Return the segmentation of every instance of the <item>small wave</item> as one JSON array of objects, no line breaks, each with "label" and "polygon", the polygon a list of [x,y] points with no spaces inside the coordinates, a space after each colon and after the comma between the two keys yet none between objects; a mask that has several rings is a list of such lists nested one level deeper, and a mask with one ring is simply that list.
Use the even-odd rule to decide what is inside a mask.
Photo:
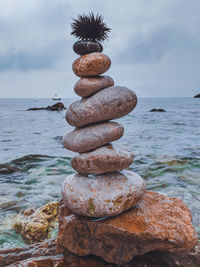
[{"label": "small wave", "polygon": [[0,174],[11,174],[17,172],[23,172],[29,170],[29,169],[37,166],[36,162],[42,162],[52,158],[54,158],[54,157],[46,155],[34,154],[30,154],[16,159],[11,161],[11,162],[3,164],[0,164]]}]

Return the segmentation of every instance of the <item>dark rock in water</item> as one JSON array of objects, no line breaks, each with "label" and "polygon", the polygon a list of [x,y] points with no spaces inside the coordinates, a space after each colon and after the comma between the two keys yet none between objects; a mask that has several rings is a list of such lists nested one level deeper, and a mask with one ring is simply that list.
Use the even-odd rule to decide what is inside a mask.
[{"label": "dark rock in water", "polygon": [[28,111],[43,110],[58,111],[65,109],[66,109],[63,103],[59,102],[57,102],[57,103],[51,106],[47,106],[46,108],[29,108]]},{"label": "dark rock in water", "polygon": [[0,164],[0,174],[11,174],[12,173],[22,171],[20,169],[16,167],[10,166],[7,164]]},{"label": "dark rock in water", "polygon": [[200,98],[200,94],[198,94],[193,97],[195,98]]},{"label": "dark rock in water", "polygon": [[156,109],[154,108],[149,111],[150,112],[167,112],[163,109]]},{"label": "dark rock in water", "polygon": [[93,41],[78,41],[74,43],[73,48],[74,52],[78,54],[79,55],[83,55],[95,52],[101,52],[103,51],[103,47],[100,43],[96,41],[97,42]]},{"label": "dark rock in water", "polygon": [[[21,248],[15,248],[0,250],[0,266],[3,267],[9,266],[16,267],[40,267],[38,266],[47,267],[51,266],[64,267],[71,267],[69,266],[78,267],[117,267],[117,265],[105,262],[103,259],[97,256],[91,255],[84,257],[80,257],[75,255],[71,253],[67,250],[58,251],[56,244],[56,239],[52,240],[49,240],[45,242]],[[198,243],[194,249],[190,252],[180,253],[173,253],[151,252],[144,255],[135,257],[131,262],[126,264],[120,265],[122,267],[165,267],[169,266],[176,267],[200,267],[200,243]]]},{"label": "dark rock in water", "polygon": [[23,172],[28,170],[33,167],[33,169],[36,165],[36,162],[40,162],[48,159],[53,157],[46,155],[34,154],[30,154],[16,159],[11,161],[11,162],[3,164],[0,164],[0,174],[11,174],[17,172]]}]

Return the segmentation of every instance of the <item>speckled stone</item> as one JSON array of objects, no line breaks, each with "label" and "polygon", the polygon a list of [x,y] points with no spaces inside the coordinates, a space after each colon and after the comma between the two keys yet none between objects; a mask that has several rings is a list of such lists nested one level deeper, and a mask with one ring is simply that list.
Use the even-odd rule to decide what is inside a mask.
[{"label": "speckled stone", "polygon": [[145,187],[144,180],[140,176],[135,173],[128,171],[123,171],[121,172],[111,173],[104,175],[100,175],[92,177],[84,176],[77,174],[72,174],[66,178],[62,187],[62,196],[64,200],[66,200],[68,209],[78,214],[93,217],[104,217],[113,216],[119,214],[128,209],[136,205],[144,193]]},{"label": "speckled stone", "polygon": [[133,154],[129,151],[123,148],[123,149],[115,147],[111,145],[106,145],[104,146],[96,149],[90,152],[82,153],[78,156],[72,158],[71,163],[72,167],[78,172],[82,174],[101,174],[109,172],[119,171],[129,167],[130,163],[131,165],[133,161]]},{"label": "speckled stone", "polygon": [[129,89],[125,87],[119,86],[113,86],[104,89],[100,91],[88,98],[77,101],[71,104],[68,108],[66,112],[66,119],[69,124],[76,127],[80,127],[96,122],[105,121],[122,117],[131,112],[135,107],[137,103],[137,97],[135,93]]},{"label": "speckled stone", "polygon": [[92,150],[98,147],[100,147],[108,143],[116,140],[122,137],[124,132],[124,129],[122,125],[115,122],[104,122],[106,123],[101,123],[81,128],[78,128],[70,132],[66,133],[63,137],[62,142],[65,148],[75,152],[84,152]]},{"label": "speckled stone", "polygon": [[75,60],[72,67],[75,74],[80,77],[89,77],[96,76],[100,75],[104,73],[109,69],[111,65],[111,61],[109,57],[103,54],[99,53],[91,53],[82,56]]},{"label": "speckled stone", "polygon": [[112,78],[108,76],[104,75],[106,76],[102,76],[91,78],[82,78],[75,84],[74,89],[75,93],[83,98],[88,97],[103,89],[107,87],[110,87],[114,85],[114,82]]},{"label": "speckled stone", "polygon": [[93,41],[86,41],[80,40],[82,41],[78,41],[74,43],[73,48],[74,52],[78,54],[79,55],[83,55],[95,52],[102,52],[103,50],[103,45],[102,47],[101,43]]}]

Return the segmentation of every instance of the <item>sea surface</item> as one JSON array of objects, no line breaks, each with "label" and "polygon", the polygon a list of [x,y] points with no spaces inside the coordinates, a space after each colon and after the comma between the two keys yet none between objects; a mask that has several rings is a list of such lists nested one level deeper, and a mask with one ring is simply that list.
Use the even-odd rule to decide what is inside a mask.
[{"label": "sea surface", "polygon": [[[59,199],[61,195],[61,186],[66,176],[74,172],[70,165],[70,159],[75,154],[63,148],[61,140],[64,133],[72,129],[65,121],[65,111],[26,111],[31,107],[44,107],[56,103],[49,99],[0,99],[0,247],[7,248],[15,246],[24,246],[25,242],[21,236],[12,230],[12,225],[15,215],[30,207],[39,207],[45,204]],[[140,98],[137,106],[133,112],[123,118],[116,120],[125,126],[125,134],[121,139],[115,142],[126,147],[134,153],[135,157],[134,162],[129,169],[136,172],[144,178],[148,189],[168,196],[181,198],[190,209],[193,216],[193,222],[200,235],[200,99],[190,98]],[[16,168],[18,172],[5,173],[5,166]],[[163,108],[167,112],[160,113],[148,111],[153,108]],[[75,100],[63,98],[62,102],[67,106]]]}]

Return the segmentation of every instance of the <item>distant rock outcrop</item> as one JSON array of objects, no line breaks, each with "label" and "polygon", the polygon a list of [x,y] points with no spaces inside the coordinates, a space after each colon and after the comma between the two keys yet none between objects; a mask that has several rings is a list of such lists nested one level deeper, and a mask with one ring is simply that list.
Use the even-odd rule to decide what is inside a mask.
[{"label": "distant rock outcrop", "polygon": [[59,111],[65,109],[66,109],[63,103],[61,102],[57,102],[57,103],[51,106],[48,106],[43,108],[39,108],[33,107],[35,108],[29,108],[28,111],[44,110],[56,111]]},{"label": "distant rock outcrop", "polygon": [[200,98],[200,94],[198,94],[193,97],[195,98]]},{"label": "distant rock outcrop", "polygon": [[157,109],[154,108],[149,111],[150,112],[167,112],[163,109],[159,108]]}]

